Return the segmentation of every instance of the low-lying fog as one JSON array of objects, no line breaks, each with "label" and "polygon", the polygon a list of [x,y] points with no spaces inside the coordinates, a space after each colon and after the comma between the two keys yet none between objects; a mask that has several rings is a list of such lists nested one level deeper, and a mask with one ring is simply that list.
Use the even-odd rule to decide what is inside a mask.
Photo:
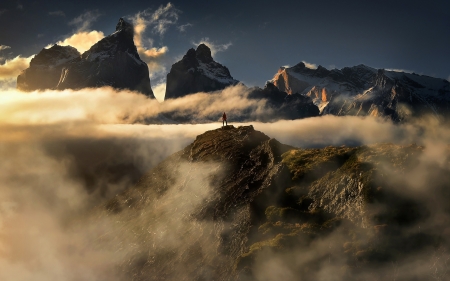
[{"label": "low-lying fog", "polygon": [[[0,280],[109,280],[108,270],[116,261],[113,252],[96,252],[87,241],[96,241],[89,229],[82,235],[65,231],[63,226],[67,218],[80,214],[101,203],[137,181],[140,176],[168,156],[182,149],[194,140],[198,134],[221,127],[221,122],[193,125],[146,125],[140,124],[145,118],[157,116],[166,112],[182,112],[199,116],[209,116],[216,113],[218,121],[223,111],[227,112],[230,126],[248,125],[233,123],[233,114],[244,109],[254,113],[255,119],[265,111],[265,102],[246,99],[246,90],[240,85],[215,94],[200,93],[176,100],[161,103],[127,91],[115,91],[110,88],[61,92],[53,91],[26,93],[9,90],[0,92],[0,217]],[[425,145],[430,155],[439,161],[442,150],[450,142],[450,131],[448,126],[432,116],[412,123],[397,125],[385,120],[370,118],[324,116],[299,120],[270,123],[251,122],[255,129],[286,144],[298,147],[322,147],[330,145],[358,145],[385,142],[404,144],[415,143]],[[77,247],[68,249],[67,240]]]}]

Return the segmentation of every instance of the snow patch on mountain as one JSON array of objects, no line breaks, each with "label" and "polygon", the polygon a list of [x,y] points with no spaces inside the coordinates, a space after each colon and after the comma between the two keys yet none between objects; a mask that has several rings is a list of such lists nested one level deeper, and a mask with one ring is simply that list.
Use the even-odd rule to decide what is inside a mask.
[{"label": "snow patch on mountain", "polygon": [[204,63],[200,61],[199,63],[199,67],[197,69],[204,75],[209,78],[213,80],[215,80],[223,84],[227,84],[229,85],[236,84],[238,81],[230,77],[228,73],[223,69],[225,68],[218,67],[218,63],[214,62],[206,63]]}]

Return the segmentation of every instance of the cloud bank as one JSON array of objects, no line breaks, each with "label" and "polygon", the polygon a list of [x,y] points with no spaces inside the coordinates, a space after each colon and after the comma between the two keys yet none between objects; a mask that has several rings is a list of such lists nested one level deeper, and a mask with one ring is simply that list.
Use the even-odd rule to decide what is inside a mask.
[{"label": "cloud bank", "polygon": [[22,70],[23,70],[29,67],[29,64],[34,55],[31,56],[26,58],[19,55],[12,59],[7,59],[4,63],[0,65],[0,81],[9,80],[15,80]]},{"label": "cloud bank", "polygon": [[[202,116],[220,115],[226,109],[232,125],[243,125],[233,123],[233,110],[259,110],[264,113],[264,102],[255,102],[245,98],[245,89],[237,85],[215,94],[200,93],[161,104],[142,95],[127,91],[117,91],[110,88],[88,89],[77,91],[53,91],[22,93],[14,90],[2,91],[0,98],[0,155],[7,160],[0,162],[0,280],[129,280],[129,274],[121,275],[116,269],[129,264],[139,264],[141,257],[146,257],[145,262],[151,262],[151,258],[166,254],[162,249],[168,247],[179,255],[189,252],[191,243],[201,243],[205,255],[216,255],[209,241],[196,241],[200,230],[209,233],[215,229],[213,223],[185,220],[184,214],[188,214],[208,197],[210,189],[202,172],[202,167],[180,169],[179,173],[190,175],[192,180],[180,189],[171,189],[143,215],[116,222],[108,216],[97,219],[90,213],[117,193],[135,184],[142,175],[169,155],[185,147],[203,132],[220,127],[221,123],[193,125],[140,125],[141,120],[169,112],[182,112]],[[322,147],[330,145],[356,145],[389,142],[404,144],[415,143],[426,145],[427,149],[416,170],[410,171],[407,191],[417,190],[411,196],[423,196],[425,204],[433,205],[440,200],[421,194],[421,187],[433,182],[437,183],[442,173],[432,173],[438,169],[447,169],[445,148],[450,140],[450,131],[447,125],[430,118],[410,124],[396,125],[388,121],[372,118],[324,116],[299,120],[270,123],[251,122],[255,128],[284,143],[300,147]],[[309,262],[327,255],[345,243],[347,237],[338,231],[300,251],[266,254],[254,266],[260,271],[255,280],[296,280],[296,269],[307,267]],[[317,280],[343,277],[336,274],[345,263],[344,257],[333,256],[318,265]],[[394,265],[401,276],[412,274],[411,265],[417,265],[415,271],[426,272],[430,264],[400,262]],[[134,235],[132,225],[140,225],[152,214],[159,214],[159,220],[149,219],[146,230],[149,243]],[[438,250],[428,258],[438,274],[444,270],[443,261],[446,255]],[[438,209],[421,229],[437,229],[435,224],[443,213]],[[181,264],[172,271],[186,273],[187,265]],[[166,202],[185,202],[176,208]],[[368,280],[371,272],[366,272],[360,279]],[[185,230],[186,236],[179,236]]]}]

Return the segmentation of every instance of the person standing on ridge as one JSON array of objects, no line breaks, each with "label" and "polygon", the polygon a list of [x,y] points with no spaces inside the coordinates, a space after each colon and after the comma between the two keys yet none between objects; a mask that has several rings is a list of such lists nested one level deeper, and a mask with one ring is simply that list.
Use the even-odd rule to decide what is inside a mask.
[{"label": "person standing on ridge", "polygon": [[226,127],[227,125],[227,117],[225,111],[222,116],[223,124],[224,127],[224,123]]}]

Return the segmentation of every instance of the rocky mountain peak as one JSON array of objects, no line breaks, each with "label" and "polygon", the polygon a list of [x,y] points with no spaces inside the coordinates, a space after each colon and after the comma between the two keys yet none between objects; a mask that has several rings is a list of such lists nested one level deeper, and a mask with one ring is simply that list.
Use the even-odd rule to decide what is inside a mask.
[{"label": "rocky mountain peak", "polygon": [[209,92],[223,89],[228,86],[237,84],[239,81],[235,80],[230,74],[228,68],[215,61],[212,57],[210,48],[204,44],[200,44],[196,50],[192,48],[187,51],[186,55],[178,62],[172,65],[172,67],[167,77],[167,84],[165,96],[165,99],[178,98],[190,94],[200,92]]},{"label": "rocky mountain peak", "polygon": [[213,59],[211,55],[211,51],[209,47],[202,43],[202,44],[199,45],[196,50],[196,57],[201,61],[205,63],[208,63],[213,61]]},{"label": "rocky mountain peak", "polygon": [[315,71],[315,75],[321,77],[326,77],[330,72],[329,70],[324,67],[320,65],[319,65]]},{"label": "rocky mountain peak", "polygon": [[43,49],[31,60],[30,65],[39,65],[43,66],[46,65],[50,65],[55,66],[63,63],[67,61],[80,56],[78,50],[71,46],[62,46],[55,44],[53,46],[47,49]]},{"label": "rocky mountain peak", "polygon": [[117,89],[127,89],[145,94],[149,97],[154,98],[153,93],[151,88],[148,67],[146,63],[140,59],[138,52],[133,40],[134,29],[132,24],[127,22],[121,17],[116,26],[116,32],[102,39],[93,45],[88,51],[84,52],[81,56],[75,48],[68,46],[53,46],[49,49],[43,49],[36,57],[35,62],[30,64],[30,68],[19,75],[17,82],[17,88],[29,91],[35,90],[54,89],[62,90],[67,89],[95,88],[105,86],[110,86]]},{"label": "rocky mountain peak", "polygon": [[44,48],[31,60],[29,68],[22,71],[17,79],[17,89],[24,91],[30,91],[48,89],[54,88],[57,84],[60,78],[62,70],[65,64],[72,60],[79,59],[80,53],[74,48],[70,46],[60,46],[55,44],[50,48],[46,49]]},{"label": "rocky mountain peak", "polygon": [[[450,88],[440,79],[397,71],[377,69],[361,64],[356,66],[330,70],[320,66],[315,69],[309,69],[303,62],[292,67],[278,70],[272,81],[277,88],[290,94],[296,93],[313,98],[314,103],[320,110],[321,114],[346,115],[352,115],[365,116],[377,111],[377,116],[383,116],[397,122],[404,121],[412,116],[418,116],[424,114],[430,114],[438,116],[447,116],[448,107],[450,103]],[[411,110],[405,111],[405,104]]]},{"label": "rocky mountain peak", "polygon": [[120,18],[119,21],[116,26],[116,31],[118,31],[125,30],[125,31],[134,33],[134,29],[132,24],[127,22],[122,18]]}]

